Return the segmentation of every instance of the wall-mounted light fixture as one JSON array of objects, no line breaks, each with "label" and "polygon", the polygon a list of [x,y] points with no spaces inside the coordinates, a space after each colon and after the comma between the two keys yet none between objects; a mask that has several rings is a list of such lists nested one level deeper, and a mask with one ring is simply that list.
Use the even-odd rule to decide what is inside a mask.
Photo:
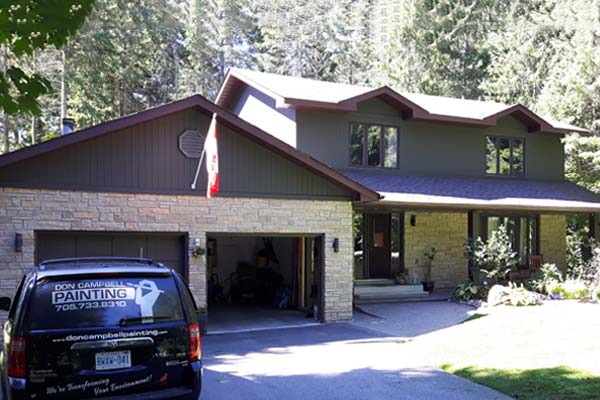
[{"label": "wall-mounted light fixture", "polygon": [[415,216],[414,214],[410,216],[410,225],[414,227],[415,225],[416,227],[416,214]]},{"label": "wall-mounted light fixture", "polygon": [[334,238],[332,246],[335,253],[339,252],[339,238]]},{"label": "wall-mounted light fixture", "polygon": [[21,233],[16,233],[15,236],[14,246],[15,252],[21,253],[23,248],[23,238]]}]

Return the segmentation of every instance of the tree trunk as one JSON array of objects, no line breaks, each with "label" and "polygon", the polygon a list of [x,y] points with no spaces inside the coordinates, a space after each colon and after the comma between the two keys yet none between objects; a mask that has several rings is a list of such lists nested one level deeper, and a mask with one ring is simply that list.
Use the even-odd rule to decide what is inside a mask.
[{"label": "tree trunk", "polygon": [[66,49],[61,50],[62,59],[62,63],[61,86],[61,92],[60,115],[60,119],[59,124],[62,134],[62,123],[63,119],[67,117],[67,93],[66,76],[65,78],[66,72]]}]

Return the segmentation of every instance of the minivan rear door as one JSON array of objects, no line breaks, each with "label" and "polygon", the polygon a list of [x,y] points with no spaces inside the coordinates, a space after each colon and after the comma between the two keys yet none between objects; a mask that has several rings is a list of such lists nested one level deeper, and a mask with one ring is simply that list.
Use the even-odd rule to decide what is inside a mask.
[{"label": "minivan rear door", "polygon": [[35,397],[48,399],[100,397],[153,390],[183,385],[189,369],[189,334],[180,298],[173,276],[169,275],[128,276],[118,275],[102,277],[89,277],[49,279],[38,281],[31,300],[29,318],[29,331],[27,337],[27,357],[28,389]]}]

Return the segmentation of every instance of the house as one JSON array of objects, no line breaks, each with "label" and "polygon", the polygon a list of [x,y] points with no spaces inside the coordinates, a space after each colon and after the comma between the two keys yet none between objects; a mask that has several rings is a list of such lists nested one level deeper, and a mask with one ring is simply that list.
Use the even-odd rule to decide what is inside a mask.
[{"label": "house", "polygon": [[597,232],[600,197],[564,179],[564,152],[561,138],[572,132],[588,134],[586,130],[537,115],[523,106],[397,92],[387,87],[373,88],[319,81],[232,68],[223,83],[216,103],[302,152],[306,153],[380,195],[377,201],[353,203],[354,239],[354,279],[389,279],[403,273],[412,282],[419,283],[425,277],[426,253],[434,247],[437,251],[432,267],[432,278],[437,287],[450,288],[469,279],[468,265],[464,255],[464,242],[469,237],[486,237],[501,224],[508,225],[519,260],[519,269],[526,272],[530,255],[542,255],[543,261],[565,266],[566,214],[581,214],[589,221],[591,234]]},{"label": "house", "polygon": [[[524,270],[529,256],[541,254],[546,261],[565,266],[565,216],[570,213],[586,215],[595,234],[600,197],[564,180],[562,136],[582,129],[543,118],[522,107],[401,93],[385,88],[372,89],[234,69],[229,72],[215,104],[198,95],[74,132],[0,157],[0,295],[13,295],[22,274],[38,262],[51,258],[97,256],[149,257],[173,266],[188,282],[199,306],[216,316],[232,304],[245,303],[242,313],[227,314],[233,321],[247,319],[249,304],[316,310],[321,322],[349,320],[352,316],[353,285],[356,280],[388,279],[404,272],[414,283],[422,280],[426,251],[437,248],[432,270],[436,287],[450,287],[469,279],[463,244],[467,237],[485,236],[500,224],[509,224]],[[196,189],[191,189],[212,115],[217,117],[221,191],[212,199],[205,198],[206,175],[202,172]]]},{"label": "house", "polygon": [[[145,257],[160,261],[177,269],[188,282],[199,306],[207,307],[209,275],[226,289],[230,276],[234,285],[265,283],[248,275],[256,274],[257,253],[270,249],[270,259],[260,261],[263,267],[270,262],[277,278],[294,290],[288,304],[300,308],[317,307],[320,321],[348,320],[352,314],[352,204],[377,200],[378,194],[200,96],[185,99],[68,134],[0,157],[0,295],[13,295],[23,274],[38,262],[53,258],[96,256]],[[212,115],[217,117],[220,169],[220,192],[212,199],[205,198],[206,174],[201,172],[197,190],[190,189]],[[237,293],[240,297],[255,294],[254,290]]]}]

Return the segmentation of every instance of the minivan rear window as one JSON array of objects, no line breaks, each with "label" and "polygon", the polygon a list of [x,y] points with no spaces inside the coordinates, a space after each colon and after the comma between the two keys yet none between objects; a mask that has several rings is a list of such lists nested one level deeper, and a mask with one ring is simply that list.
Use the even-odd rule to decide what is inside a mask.
[{"label": "minivan rear window", "polygon": [[98,327],[142,325],[157,322],[177,321],[184,319],[182,307],[174,280],[171,276],[127,276],[121,277],[86,279],[51,280],[38,281],[30,306],[30,330]]}]

